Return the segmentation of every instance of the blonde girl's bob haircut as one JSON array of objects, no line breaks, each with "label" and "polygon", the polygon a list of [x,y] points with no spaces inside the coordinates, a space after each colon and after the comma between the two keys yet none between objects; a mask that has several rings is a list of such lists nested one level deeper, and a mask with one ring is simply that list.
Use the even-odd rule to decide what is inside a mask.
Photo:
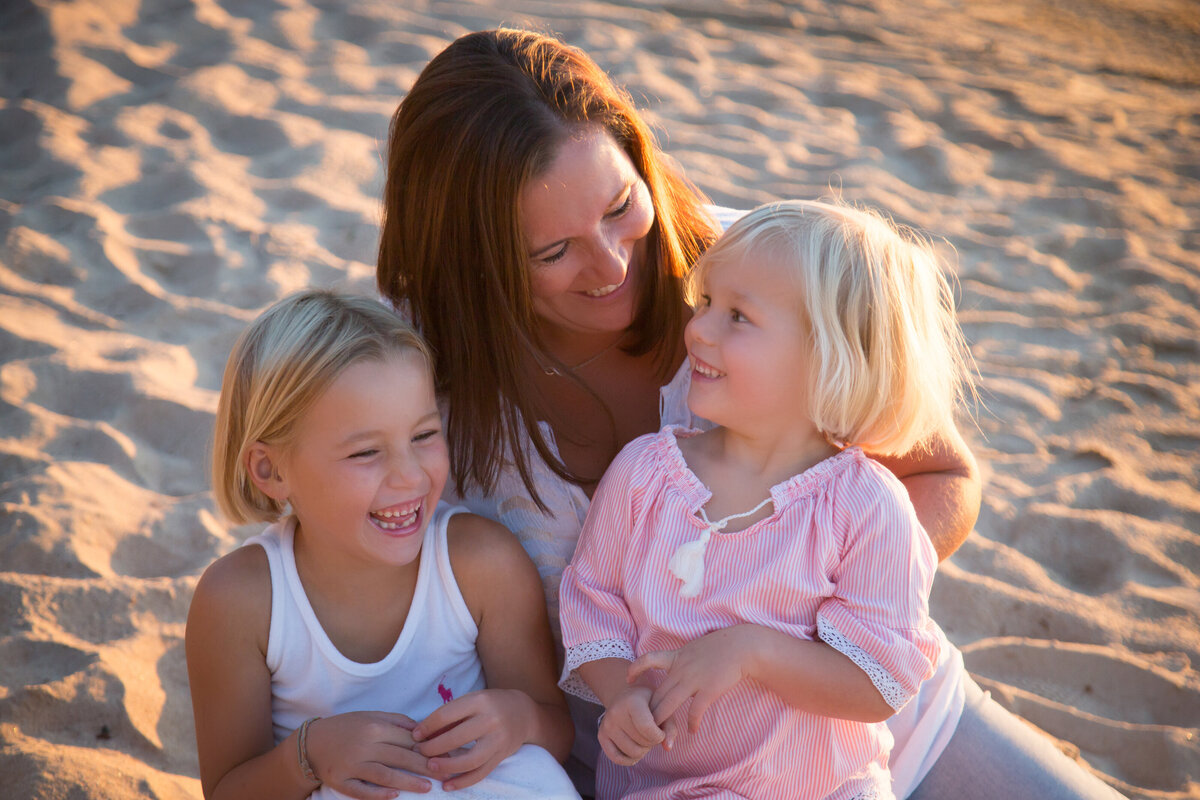
[{"label": "blonde girl's bob haircut", "polygon": [[250,446],[259,441],[286,447],[290,444],[298,421],[346,368],[363,360],[382,361],[387,356],[410,351],[418,353],[432,372],[433,357],[426,343],[405,320],[373,298],[351,296],[323,290],[308,290],[283,298],[258,317],[237,341],[226,364],[215,426],[212,469],[214,492],[220,510],[236,524],[274,521],[283,514],[284,505],[260,492],[250,478],[246,464]]},{"label": "blonde girl's bob haircut", "polygon": [[809,324],[814,367],[810,373],[808,408],[815,425],[829,440],[840,445],[858,445],[875,454],[887,456],[907,453],[924,443],[935,432],[953,424],[954,413],[974,391],[973,364],[957,322],[951,285],[929,242],[908,229],[899,228],[876,213],[833,202],[786,201],[763,205],[738,220],[698,263],[691,276],[690,295],[694,304],[708,271],[716,264],[770,259],[792,265],[803,312]]}]

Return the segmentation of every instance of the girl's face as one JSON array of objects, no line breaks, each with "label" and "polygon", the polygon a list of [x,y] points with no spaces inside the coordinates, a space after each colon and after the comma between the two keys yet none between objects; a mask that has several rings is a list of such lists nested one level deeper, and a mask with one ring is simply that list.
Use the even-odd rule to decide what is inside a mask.
[{"label": "girl's face", "polygon": [[752,251],[709,266],[703,280],[701,301],[684,333],[692,370],[688,404],[693,413],[736,432],[779,431],[810,423],[806,402],[811,359],[810,328],[804,316],[802,295],[789,266],[772,257],[763,258]]},{"label": "girl's face", "polygon": [[429,371],[421,355],[409,350],[388,355],[381,361],[359,361],[344,370],[297,424],[294,440],[275,463],[306,540],[323,548],[335,548],[354,559],[397,566],[412,562],[419,555],[424,533],[447,478],[450,462]]},{"label": "girl's face", "polygon": [[548,171],[530,180],[521,192],[520,220],[528,247],[534,309],[547,325],[565,332],[602,333],[623,331],[632,324],[637,300],[639,272],[645,260],[646,238],[655,219],[649,190],[629,158],[608,132],[595,125],[562,144]]}]

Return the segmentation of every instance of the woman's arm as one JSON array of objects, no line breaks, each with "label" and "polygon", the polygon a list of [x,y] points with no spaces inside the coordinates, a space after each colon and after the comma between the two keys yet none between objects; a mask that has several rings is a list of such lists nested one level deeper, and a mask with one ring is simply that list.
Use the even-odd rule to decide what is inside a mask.
[{"label": "woman's arm", "polygon": [[[240,798],[306,798],[322,783],[308,779],[301,770],[296,731],[275,745],[271,713],[271,677],[265,657],[270,622],[271,588],[267,558],[261,547],[243,547],[210,565],[197,585],[189,611],[185,642],[203,794],[208,800]],[[364,712],[323,718],[309,727],[306,748],[317,777],[347,795],[364,800],[393,797],[396,790],[428,791],[430,781],[401,770],[424,771],[425,759],[412,751],[411,721],[399,714]]]},{"label": "woman's arm", "polygon": [[939,560],[944,561],[959,548],[973,528],[979,513],[981,501],[981,481],[976,460],[955,426],[937,433],[925,444],[902,456],[890,457],[872,456],[899,478],[906,488],[919,520],[933,544]]},{"label": "woman's arm", "polygon": [[[456,514],[449,522],[448,536],[451,564],[465,600],[480,629],[476,644],[489,688],[451,700],[422,721],[413,732],[422,753],[430,757],[430,770],[455,778],[443,785],[448,789],[468,786],[487,776],[495,766],[525,743],[540,745],[562,762],[570,752],[574,731],[563,695],[556,685],[555,659],[541,582],[535,567],[514,536],[500,524],[471,514]],[[472,741],[477,743],[467,753],[446,755]]]}]

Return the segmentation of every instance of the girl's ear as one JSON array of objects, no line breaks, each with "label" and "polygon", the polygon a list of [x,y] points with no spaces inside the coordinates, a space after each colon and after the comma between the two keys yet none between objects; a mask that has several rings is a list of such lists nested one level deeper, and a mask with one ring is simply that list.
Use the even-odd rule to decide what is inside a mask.
[{"label": "girl's ear", "polygon": [[289,494],[287,482],[278,469],[277,461],[279,457],[279,450],[260,441],[252,444],[246,454],[248,475],[257,488],[270,498],[280,502],[286,502]]}]

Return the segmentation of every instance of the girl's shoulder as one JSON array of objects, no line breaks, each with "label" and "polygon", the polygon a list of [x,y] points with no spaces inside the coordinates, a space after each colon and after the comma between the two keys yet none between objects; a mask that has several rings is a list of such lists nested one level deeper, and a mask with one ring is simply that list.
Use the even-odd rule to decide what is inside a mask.
[{"label": "girl's shoulder", "polygon": [[478,623],[481,612],[497,601],[498,590],[515,582],[534,582],[540,588],[540,580],[532,561],[514,534],[501,523],[466,511],[458,511],[446,520],[446,543],[450,565],[463,598]]},{"label": "girl's shoulder", "polygon": [[270,567],[266,550],[257,546],[242,546],[214,561],[202,574],[193,593],[188,616],[188,633],[214,625],[219,629],[256,643],[265,655],[270,622],[272,595]]},{"label": "girl's shoulder", "polygon": [[661,469],[665,466],[671,466],[683,462],[677,440],[703,434],[703,431],[680,425],[665,425],[660,431],[641,435],[624,446],[613,461],[610,470],[619,465],[624,468],[649,469]]}]

